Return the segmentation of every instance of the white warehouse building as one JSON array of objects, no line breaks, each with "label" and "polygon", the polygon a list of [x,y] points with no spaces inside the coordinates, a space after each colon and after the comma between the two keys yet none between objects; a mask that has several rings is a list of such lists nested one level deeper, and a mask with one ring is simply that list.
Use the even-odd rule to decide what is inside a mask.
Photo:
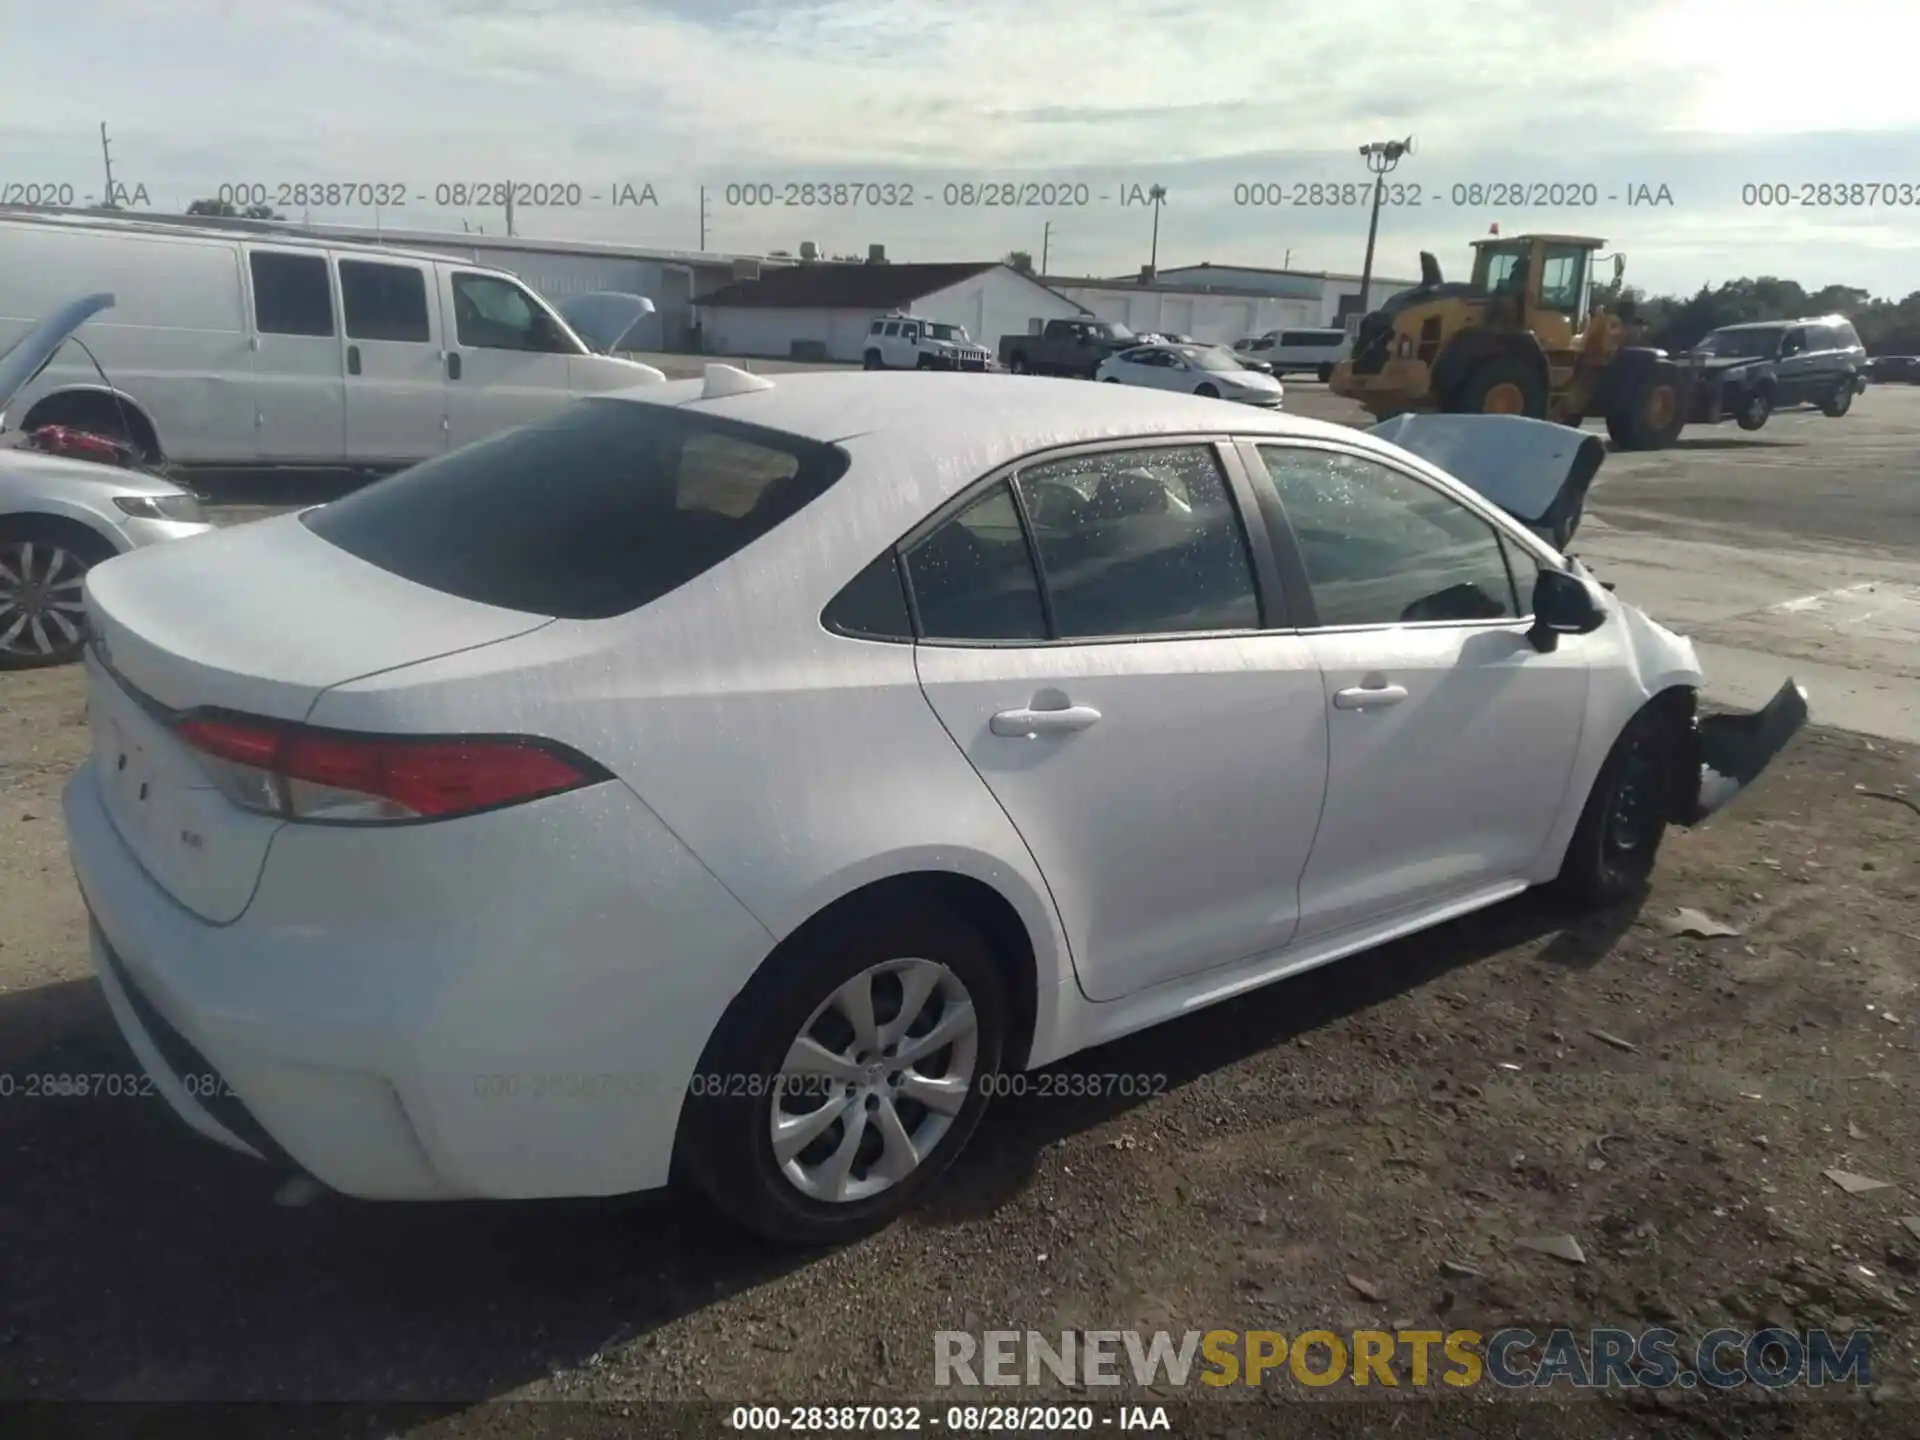
[{"label": "white warehouse building", "polygon": [[[1136,331],[1188,334],[1203,342],[1224,344],[1286,328],[1340,328],[1348,316],[1360,314],[1359,276],[1202,263],[1165,269],[1149,277],[1086,278],[1046,277],[1047,284],[1103,319],[1124,324]],[[1417,282],[1376,275],[1369,286],[1370,303],[1376,307],[1388,296]]]},{"label": "white warehouse building", "polygon": [[896,312],[963,327],[974,341],[992,352],[1003,334],[1026,333],[1045,320],[1086,314],[1081,305],[1009,265],[997,262],[900,264],[880,263],[811,262],[770,271],[696,298],[703,351],[712,354],[860,362],[870,322],[878,315]]}]

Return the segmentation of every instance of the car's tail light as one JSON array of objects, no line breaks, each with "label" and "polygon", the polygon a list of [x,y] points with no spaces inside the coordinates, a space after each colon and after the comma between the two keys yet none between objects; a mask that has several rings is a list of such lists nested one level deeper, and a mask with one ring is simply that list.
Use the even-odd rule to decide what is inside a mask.
[{"label": "car's tail light", "polygon": [[602,767],[549,741],[514,736],[368,736],[233,716],[199,715],[182,720],[175,732],[196,751],[215,786],[232,802],[254,812],[302,821],[373,824],[450,818],[513,805],[597,783],[611,777]]}]

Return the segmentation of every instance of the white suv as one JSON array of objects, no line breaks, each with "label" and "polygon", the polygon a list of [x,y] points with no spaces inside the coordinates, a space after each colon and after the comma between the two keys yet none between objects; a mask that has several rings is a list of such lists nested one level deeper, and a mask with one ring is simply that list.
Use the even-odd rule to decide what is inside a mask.
[{"label": "white suv", "polygon": [[893,368],[920,369],[952,369],[978,371],[996,368],[986,350],[974,344],[963,327],[897,313],[876,317],[869,327],[863,359],[865,370]]}]

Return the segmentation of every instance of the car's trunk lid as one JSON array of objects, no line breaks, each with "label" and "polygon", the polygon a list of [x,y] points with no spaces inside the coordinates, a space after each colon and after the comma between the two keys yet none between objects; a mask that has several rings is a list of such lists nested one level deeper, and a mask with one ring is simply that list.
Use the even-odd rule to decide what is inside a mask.
[{"label": "car's trunk lid", "polygon": [[119,833],[151,877],[183,906],[216,924],[235,920],[247,906],[279,820],[243,811],[222,797],[173,726],[188,712],[215,709],[282,721],[302,721],[324,690],[341,683],[521,635],[550,622],[548,618],[489,607],[428,590],[357,559],[312,533],[296,516],[285,516],[141,551],[105,563],[88,574],[89,720],[101,797]]}]

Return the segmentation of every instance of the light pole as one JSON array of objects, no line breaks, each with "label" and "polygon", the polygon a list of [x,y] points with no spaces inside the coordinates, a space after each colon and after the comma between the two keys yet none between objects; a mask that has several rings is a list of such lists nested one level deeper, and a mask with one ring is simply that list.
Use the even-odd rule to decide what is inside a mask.
[{"label": "light pole", "polygon": [[1159,212],[1167,194],[1166,187],[1156,183],[1149,188],[1148,196],[1154,207],[1149,272],[1157,277],[1157,241]]},{"label": "light pole", "polygon": [[1370,222],[1361,282],[1359,311],[1363,318],[1368,312],[1370,283],[1379,215],[1384,191],[1384,176],[1393,170],[1404,156],[1415,153],[1415,137],[1409,136],[1402,140],[1368,143],[1358,148],[1375,178]]},{"label": "light pole", "polygon": [[1049,260],[1051,224],[1050,220],[1043,224],[1043,247],[1039,275],[1044,276],[1050,273],[1048,267]]}]

